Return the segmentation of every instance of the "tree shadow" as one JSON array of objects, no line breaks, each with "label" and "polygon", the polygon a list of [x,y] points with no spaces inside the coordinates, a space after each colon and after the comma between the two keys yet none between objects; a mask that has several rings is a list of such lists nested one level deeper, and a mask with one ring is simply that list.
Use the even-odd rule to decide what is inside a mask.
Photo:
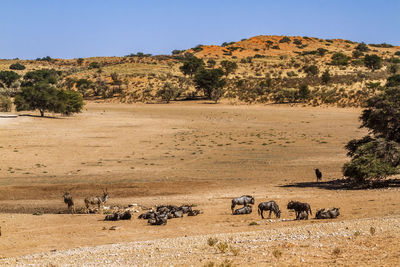
[{"label": "tree shadow", "polygon": [[62,117],[50,116],[46,116],[46,115],[42,117],[43,116],[38,115],[28,114],[19,114],[19,116],[24,117],[30,117],[39,118],[54,119],[63,119]]},{"label": "tree shadow", "polygon": [[374,189],[383,188],[400,187],[400,179],[390,179],[382,181],[377,181],[365,183],[355,183],[354,181],[347,179],[338,179],[324,182],[299,182],[278,186],[284,188],[315,188],[329,190],[357,190]]}]

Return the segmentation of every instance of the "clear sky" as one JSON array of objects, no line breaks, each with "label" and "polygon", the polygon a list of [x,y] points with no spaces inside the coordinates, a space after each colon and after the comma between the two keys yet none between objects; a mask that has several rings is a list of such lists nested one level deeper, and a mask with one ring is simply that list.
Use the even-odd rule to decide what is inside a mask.
[{"label": "clear sky", "polygon": [[326,38],[340,38],[369,43],[380,43],[384,42],[400,46],[400,0],[226,0],[39,0],[1,0],[0,11],[0,58],[9,58],[34,59],[38,57],[50,56],[54,58],[71,58],[97,56],[121,56],[138,52],[157,54],[168,54],[174,49],[186,49],[201,44],[220,44],[225,41],[234,41],[258,35],[293,35]]}]

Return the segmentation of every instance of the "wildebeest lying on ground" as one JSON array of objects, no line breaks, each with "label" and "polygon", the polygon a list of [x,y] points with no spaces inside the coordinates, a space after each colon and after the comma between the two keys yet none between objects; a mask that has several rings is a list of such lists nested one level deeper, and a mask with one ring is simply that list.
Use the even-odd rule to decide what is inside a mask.
[{"label": "wildebeest lying on ground", "polygon": [[109,221],[127,220],[130,220],[132,216],[129,210],[124,212],[116,212],[112,214],[107,215],[104,220]]},{"label": "wildebeest lying on ground", "polygon": [[269,201],[267,202],[263,202],[258,205],[258,214],[261,215],[262,219],[264,219],[263,212],[265,211],[269,211],[269,215],[268,218],[272,217],[271,216],[271,212],[275,212],[274,213],[277,218],[280,218],[280,212],[281,214],[279,207],[276,203],[275,201]]},{"label": "wildebeest lying on ground", "polygon": [[301,211],[296,218],[296,220],[308,220],[308,213],[305,211]]},{"label": "wildebeest lying on ground", "polygon": [[303,203],[296,201],[290,201],[287,205],[287,209],[292,209],[295,211],[296,215],[296,219],[299,219],[300,212],[305,211],[307,214],[307,216],[309,211],[311,216],[312,214],[312,212],[309,204],[307,203]]},{"label": "wildebeest lying on ground", "polygon": [[192,210],[188,212],[188,216],[198,216],[196,215],[200,214],[200,210]]},{"label": "wildebeest lying on ground", "polygon": [[167,223],[168,218],[166,214],[155,214],[157,215],[153,218],[155,219],[150,219],[148,220],[148,224],[153,225],[166,225]]},{"label": "wildebeest lying on ground", "polygon": [[317,211],[316,214],[315,218],[318,219],[327,219],[336,218],[340,215],[339,208],[334,208],[330,209],[322,209]]},{"label": "wildebeest lying on ground", "polygon": [[244,207],[237,209],[233,212],[233,216],[234,215],[248,214],[252,213],[252,210],[251,206],[244,206]]},{"label": "wildebeest lying on ground", "polygon": [[234,211],[234,209],[236,205],[241,205],[248,206],[250,204],[254,204],[255,202],[254,197],[253,197],[249,195],[243,195],[243,196],[232,199],[231,210],[233,215]]}]

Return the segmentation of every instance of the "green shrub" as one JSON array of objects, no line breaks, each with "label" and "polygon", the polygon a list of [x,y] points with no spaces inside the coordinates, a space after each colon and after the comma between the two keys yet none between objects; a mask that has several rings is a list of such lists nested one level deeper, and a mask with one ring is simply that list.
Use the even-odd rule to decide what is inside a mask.
[{"label": "green shrub", "polygon": [[11,64],[9,67],[10,69],[15,70],[24,70],[26,68],[23,64],[16,62],[18,63]]},{"label": "green shrub", "polygon": [[288,45],[291,41],[289,37],[285,36],[283,38],[279,40],[279,43],[288,43]]},{"label": "green shrub", "polygon": [[344,54],[342,53],[336,53],[332,55],[331,60],[331,64],[334,65],[340,66],[344,66],[348,65],[350,58]]},{"label": "green shrub", "polygon": [[89,68],[91,69],[100,68],[101,66],[99,62],[92,62],[89,64]]},{"label": "green shrub", "polygon": [[0,112],[10,112],[11,110],[12,103],[9,97],[8,97],[1,95],[0,96]]}]

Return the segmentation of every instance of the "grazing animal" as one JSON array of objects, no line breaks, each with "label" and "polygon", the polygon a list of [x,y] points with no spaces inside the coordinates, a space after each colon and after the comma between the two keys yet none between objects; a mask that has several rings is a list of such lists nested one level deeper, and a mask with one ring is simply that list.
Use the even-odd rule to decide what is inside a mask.
[{"label": "grazing animal", "polygon": [[253,197],[249,195],[243,195],[243,196],[232,199],[231,210],[233,215],[234,211],[234,209],[236,205],[241,205],[248,206],[250,204],[255,204],[254,197]]},{"label": "grazing animal", "polygon": [[156,215],[154,219],[150,219],[148,220],[148,224],[153,225],[163,225],[167,224],[167,221],[168,219],[166,214],[160,214]]},{"label": "grazing animal", "polygon": [[125,213],[120,214],[120,220],[130,220],[132,217],[131,212],[128,210],[124,212]]},{"label": "grazing animal", "polygon": [[107,221],[111,221],[126,220],[130,220],[132,216],[129,210],[124,212],[116,212],[112,214],[107,215],[104,220]]},{"label": "grazing animal", "polygon": [[198,216],[196,215],[200,214],[200,210],[191,210],[188,212],[188,216]]},{"label": "grazing animal", "polygon": [[103,189],[103,195],[102,197],[98,196],[94,197],[88,197],[84,200],[86,208],[89,209],[90,205],[97,205],[100,210],[100,207],[104,205],[108,199],[109,197],[107,190],[106,188],[105,192]]},{"label": "grazing animal", "polygon": [[103,220],[108,221],[118,221],[120,218],[120,214],[118,213],[114,213],[112,214],[106,215],[105,219]]},{"label": "grazing animal", "polygon": [[298,216],[297,218],[296,216],[296,220],[308,220],[308,213],[305,211],[301,211]]},{"label": "grazing animal", "polygon": [[233,214],[234,215],[248,214],[252,213],[252,209],[251,206],[245,206],[241,208],[235,210]]},{"label": "grazing animal", "polygon": [[287,209],[292,209],[295,211],[296,215],[296,219],[298,219],[301,212],[305,211],[308,214],[309,211],[311,216],[312,214],[312,212],[309,204],[307,203],[303,203],[296,201],[290,201],[287,206]]},{"label": "grazing animal", "polygon": [[326,219],[337,218],[340,214],[339,208],[333,208],[331,209],[322,209],[317,211],[315,218],[318,219]]},{"label": "grazing animal", "polygon": [[269,211],[269,215],[268,218],[272,217],[271,216],[271,212],[275,212],[274,213],[277,218],[280,218],[280,214],[281,214],[279,207],[276,203],[275,201],[271,201],[267,202],[263,202],[258,205],[258,214],[261,215],[262,219],[264,219],[263,212],[265,211]]},{"label": "grazing animal", "polygon": [[180,210],[185,214],[190,212],[191,210],[192,212],[192,207],[188,205],[183,205],[179,207],[179,211]]},{"label": "grazing animal", "polygon": [[315,172],[317,180],[317,182],[321,181],[322,179],[322,172],[317,168],[316,167]]},{"label": "grazing animal", "polygon": [[73,199],[69,192],[65,192],[63,196],[64,200],[64,203],[67,204],[69,212],[70,211],[73,215],[75,212],[75,208]]}]

